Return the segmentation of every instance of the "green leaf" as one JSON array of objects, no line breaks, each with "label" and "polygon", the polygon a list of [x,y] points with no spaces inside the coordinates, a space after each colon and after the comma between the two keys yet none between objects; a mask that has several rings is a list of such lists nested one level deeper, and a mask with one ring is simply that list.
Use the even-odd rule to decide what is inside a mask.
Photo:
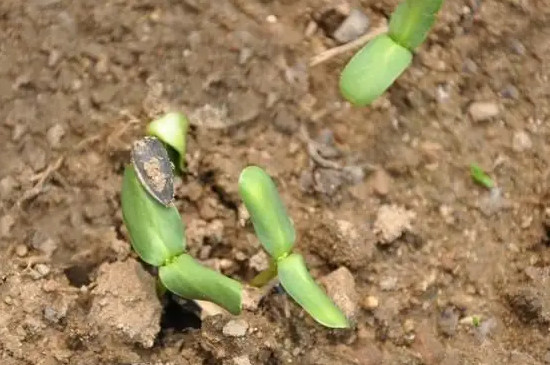
[{"label": "green leaf", "polygon": [[218,272],[208,268],[198,263],[189,254],[184,254],[179,256],[166,266],[162,266],[159,270],[159,276],[164,286],[172,292],[186,299],[205,300],[215,303],[219,305],[235,315],[241,313],[242,303],[242,285],[237,281],[227,277]]},{"label": "green leaf", "polygon": [[147,128],[147,133],[158,138],[160,140],[178,153],[178,169],[183,172],[185,165],[186,143],[186,137],[189,124],[187,118],[181,113],[172,112],[167,114],[160,118],[150,123]]},{"label": "green leaf", "polygon": [[389,35],[395,42],[412,51],[420,45],[426,39],[427,35],[435,20],[435,16],[441,7],[443,0],[404,0],[397,8],[391,16],[389,27]]},{"label": "green leaf", "polygon": [[298,254],[292,254],[278,261],[278,273],[281,284],[291,297],[301,306],[318,322],[326,327],[335,328],[349,328],[349,322],[344,314],[315,282],[308,271],[302,256]]},{"label": "green leaf", "polygon": [[367,44],[364,48],[357,52],[344,69],[340,78],[340,90],[344,97],[351,103],[358,106],[364,106],[371,103],[388,89],[393,83],[406,69],[411,64],[412,58],[412,53],[408,50],[397,44],[386,35],[380,35]]},{"label": "green leaf", "polygon": [[489,189],[492,189],[495,185],[494,181],[484,172],[482,168],[475,164],[471,164],[470,166],[470,170],[471,176],[474,181],[475,182]]},{"label": "green leaf", "polygon": [[148,194],[139,181],[132,166],[127,166],[124,173],[121,197],[123,218],[131,239],[132,246],[144,262],[156,266],[161,266],[167,261],[185,251],[184,225],[176,208],[172,206],[167,207],[161,204]]},{"label": "green leaf", "polygon": [[292,249],[296,236],[294,228],[279,195],[276,187],[273,181],[267,173],[262,169],[256,166],[249,166],[242,171],[239,180],[239,191],[242,199],[249,213],[256,233],[260,241],[271,256],[276,259],[288,254]]}]

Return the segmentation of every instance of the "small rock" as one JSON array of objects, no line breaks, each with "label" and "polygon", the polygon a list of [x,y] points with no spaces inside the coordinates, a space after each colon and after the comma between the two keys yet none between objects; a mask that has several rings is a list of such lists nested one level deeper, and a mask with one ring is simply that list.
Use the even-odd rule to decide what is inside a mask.
[{"label": "small rock", "polygon": [[250,267],[258,272],[261,272],[268,269],[269,267],[269,258],[265,251],[263,250],[259,250],[255,255],[251,257],[249,261],[249,265]]},{"label": "small rock", "polygon": [[472,60],[469,58],[467,58],[464,62],[462,68],[463,71],[467,73],[473,74],[477,72],[478,68],[477,64]]},{"label": "small rock", "polygon": [[51,238],[41,231],[35,231],[31,238],[30,242],[30,246],[44,254],[48,256],[52,254],[57,247],[56,241]]},{"label": "small rock", "polygon": [[138,344],[145,348],[151,348],[160,330],[160,324],[162,309],[155,288],[155,280],[137,261],[129,259],[123,262],[105,263],[100,266],[95,286],[92,292],[93,299],[88,317],[91,326],[98,328],[99,333],[110,333],[115,338],[125,343]]},{"label": "small rock", "polygon": [[514,133],[512,141],[512,147],[515,152],[523,152],[528,150],[532,148],[532,142],[527,132],[523,131],[524,130],[520,130],[515,132]]},{"label": "small rock", "polygon": [[362,35],[366,32],[369,26],[370,22],[368,17],[361,11],[357,9],[353,9],[348,16],[340,25],[333,34],[333,36],[338,42],[343,43],[347,43],[356,39]]},{"label": "small rock", "polygon": [[517,39],[511,39],[509,43],[510,47],[511,50],[516,54],[521,56],[525,55],[526,51],[526,49],[524,45]]},{"label": "small rock", "polygon": [[247,47],[242,47],[239,53],[238,59],[238,63],[241,65],[242,65],[246,64],[253,54],[253,50],[252,49]]},{"label": "small rock", "polygon": [[548,351],[547,351],[543,358],[543,360],[546,364],[550,364],[550,350]]},{"label": "small rock", "polygon": [[53,308],[51,307],[46,307],[45,309],[44,307],[43,315],[46,320],[50,322],[55,324],[60,322],[59,321],[65,316],[61,313],[60,313]]},{"label": "small rock", "polygon": [[376,309],[379,305],[379,300],[377,297],[370,295],[366,297],[365,297],[361,303],[362,307],[367,310],[372,310]]},{"label": "small rock", "polygon": [[249,359],[248,356],[244,355],[242,356],[241,356],[233,358],[233,365],[252,365],[252,364]]},{"label": "small rock", "polygon": [[281,108],[277,113],[273,122],[274,127],[280,132],[285,134],[290,135],[294,133],[298,130],[298,122],[295,116],[289,111],[285,108]]},{"label": "small rock", "polygon": [[15,223],[15,219],[12,215],[8,214],[7,214],[0,218],[0,237],[6,237],[10,235],[11,230]]},{"label": "small rock", "polygon": [[529,324],[538,324],[546,326],[550,323],[550,293],[544,287],[540,288],[530,287],[522,287],[518,289],[509,291],[506,295],[506,298],[513,311],[522,322]]},{"label": "small rock", "polygon": [[44,264],[38,264],[35,266],[35,270],[43,277],[49,274],[50,272],[50,267]]},{"label": "small rock", "polygon": [[416,216],[415,212],[409,211],[402,207],[394,205],[382,205],[378,211],[377,217],[374,226],[374,231],[378,236],[380,244],[389,244],[401,236],[406,231],[412,230],[411,223]]},{"label": "small rock", "polygon": [[344,313],[349,319],[355,319],[357,312],[358,295],[356,291],[354,278],[351,272],[345,267],[343,266],[332,272],[320,279],[320,283],[325,287],[328,295],[333,299],[335,303]]},{"label": "small rock", "polygon": [[10,175],[5,177],[0,180],[0,199],[5,200],[9,198],[13,193],[14,191],[18,186],[19,185],[17,181],[14,177]]},{"label": "small rock", "polygon": [[383,169],[379,169],[375,171],[372,179],[373,189],[375,193],[381,196],[385,196],[389,193],[391,184],[391,177]]},{"label": "small rock", "polygon": [[47,130],[46,138],[51,148],[58,148],[60,145],[61,140],[65,134],[65,130],[61,124],[56,124]]},{"label": "small rock", "polygon": [[440,342],[427,324],[422,324],[416,331],[416,337],[412,347],[413,350],[419,353],[423,361],[422,363],[426,365],[435,365],[440,364],[445,356],[445,350],[443,346]]},{"label": "small rock", "polygon": [[28,250],[27,246],[23,244],[16,245],[15,252],[18,257],[23,257],[27,255],[28,251]]},{"label": "small rock", "polygon": [[519,92],[517,88],[513,85],[509,84],[503,88],[501,92],[501,96],[508,99],[512,99],[516,100],[519,99]]},{"label": "small rock", "polygon": [[500,111],[498,104],[494,102],[473,102],[469,107],[469,113],[472,118],[475,122],[479,122],[483,121],[488,120],[499,115]]},{"label": "small rock", "polygon": [[441,314],[438,321],[438,325],[441,333],[450,337],[455,336],[459,320],[459,316],[452,307],[447,307]]},{"label": "small rock", "polygon": [[43,170],[46,166],[47,156],[47,152],[40,147],[34,140],[26,142],[22,152],[22,155],[25,161],[30,165],[32,169],[36,172]]},{"label": "small rock", "polygon": [[397,285],[397,278],[395,277],[386,277],[381,280],[379,284],[381,289],[384,291],[391,291],[396,289]]},{"label": "small rock", "polygon": [[12,141],[16,142],[20,140],[24,136],[28,129],[27,125],[19,123],[14,126],[12,133]]},{"label": "small rock", "polygon": [[331,264],[339,266],[343,265],[354,270],[365,267],[369,262],[373,254],[376,239],[371,231],[363,224],[355,224],[349,221],[341,219],[336,220],[333,218],[322,215],[313,217],[312,220],[313,224],[304,233],[304,239],[312,243],[311,251]]},{"label": "small rock", "polygon": [[245,336],[249,326],[247,322],[245,320],[241,319],[234,319],[236,320],[231,320],[223,327],[222,331],[224,335],[232,337],[241,337]]},{"label": "small rock", "polygon": [[412,333],[414,332],[416,327],[415,324],[414,320],[409,318],[410,319],[406,319],[403,324],[403,329],[405,333]]}]

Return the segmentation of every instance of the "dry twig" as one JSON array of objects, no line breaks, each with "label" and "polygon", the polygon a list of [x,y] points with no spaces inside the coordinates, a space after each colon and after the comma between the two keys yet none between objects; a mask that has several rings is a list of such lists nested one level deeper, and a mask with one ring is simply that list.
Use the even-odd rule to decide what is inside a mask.
[{"label": "dry twig", "polygon": [[360,37],[350,42],[337,47],[332,48],[325,51],[311,58],[309,65],[311,67],[321,64],[338,55],[353,50],[362,46],[377,36],[384,33],[388,31],[387,21],[384,21],[381,25]]}]

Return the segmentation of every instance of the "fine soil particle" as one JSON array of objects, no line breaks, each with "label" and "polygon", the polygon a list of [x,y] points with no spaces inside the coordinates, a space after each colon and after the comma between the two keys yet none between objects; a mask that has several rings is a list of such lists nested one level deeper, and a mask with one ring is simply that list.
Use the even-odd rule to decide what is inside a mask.
[{"label": "fine soil particle", "polygon": [[[550,56],[550,4],[546,1],[446,0],[425,43],[416,50],[413,65],[369,108],[351,108],[338,93],[338,75],[352,55],[351,51],[309,68],[311,58],[339,44],[332,36],[355,8],[367,16],[372,29],[397,6],[398,0],[362,1],[127,0],[110,2],[57,0],[24,1],[2,0],[0,4],[0,353],[0,364],[240,364],[366,364],[517,365],[548,363],[549,288],[550,118],[548,87]],[[187,143],[186,172],[173,183],[154,178],[154,188],[164,187],[188,228],[189,250],[197,259],[245,283],[265,267],[266,259],[246,217],[239,212],[238,175],[247,164],[262,165],[275,180],[297,230],[296,250],[303,254],[315,279],[346,272],[332,286],[352,294],[356,326],[350,331],[329,331],[316,323],[282,291],[275,289],[237,319],[219,310],[192,314],[193,320],[159,325],[175,312],[186,318],[189,308],[155,296],[155,270],[144,269],[131,250],[120,209],[120,190],[124,168],[131,160],[133,142],[142,138],[147,123],[174,109],[186,113],[192,126]],[[489,191],[473,183],[468,171],[471,163],[483,166],[499,188]],[[245,321],[248,327],[241,337],[223,334],[228,321]],[[159,176],[154,162],[145,175]]]}]

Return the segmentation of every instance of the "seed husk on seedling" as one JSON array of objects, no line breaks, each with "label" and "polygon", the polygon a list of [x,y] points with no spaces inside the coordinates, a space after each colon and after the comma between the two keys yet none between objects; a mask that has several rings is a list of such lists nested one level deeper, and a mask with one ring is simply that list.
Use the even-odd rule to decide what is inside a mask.
[{"label": "seed husk on seedling", "polygon": [[167,206],[171,204],[174,196],[174,181],[173,167],[170,161],[167,151],[161,141],[154,137],[145,137],[134,143],[132,150],[132,163],[137,176],[142,185],[147,191],[152,196],[163,205]]},{"label": "seed husk on seedling", "polygon": [[340,79],[340,89],[343,96],[353,105],[362,106],[368,105],[385,92],[404,71],[410,66],[414,50],[426,39],[427,35],[435,20],[436,15],[442,4],[443,0],[404,0],[397,8],[391,16],[388,32],[375,38],[355,54],[343,70]]},{"label": "seed husk on seedling", "polygon": [[[260,241],[266,250],[272,257],[276,270],[270,267],[266,276],[278,274],[282,286],[296,302],[318,322],[323,325],[332,328],[346,328],[350,326],[347,318],[343,313],[313,279],[306,266],[302,256],[292,252],[293,247],[296,236],[294,228],[279,195],[274,182],[264,170],[256,166],[249,166],[242,171],[239,180],[239,192],[248,211],[255,231]],[[263,277],[259,279],[262,273],[255,279],[260,282],[268,279]]]},{"label": "seed husk on seedling", "polygon": [[169,118],[164,117],[151,123],[153,127],[149,126],[148,130],[154,130],[156,137],[145,137],[134,144],[132,151],[132,164],[127,166],[124,172],[121,196],[123,219],[129,233],[132,246],[138,255],[144,262],[159,268],[159,292],[163,293],[165,288],[187,299],[206,300],[216,303],[234,314],[240,313],[242,306],[242,285],[238,282],[204,266],[194,260],[186,251],[185,228],[179,212],[173,204],[173,167],[164,146],[173,146],[181,156],[185,156],[185,138],[186,128],[183,128],[182,119],[173,114]]}]

